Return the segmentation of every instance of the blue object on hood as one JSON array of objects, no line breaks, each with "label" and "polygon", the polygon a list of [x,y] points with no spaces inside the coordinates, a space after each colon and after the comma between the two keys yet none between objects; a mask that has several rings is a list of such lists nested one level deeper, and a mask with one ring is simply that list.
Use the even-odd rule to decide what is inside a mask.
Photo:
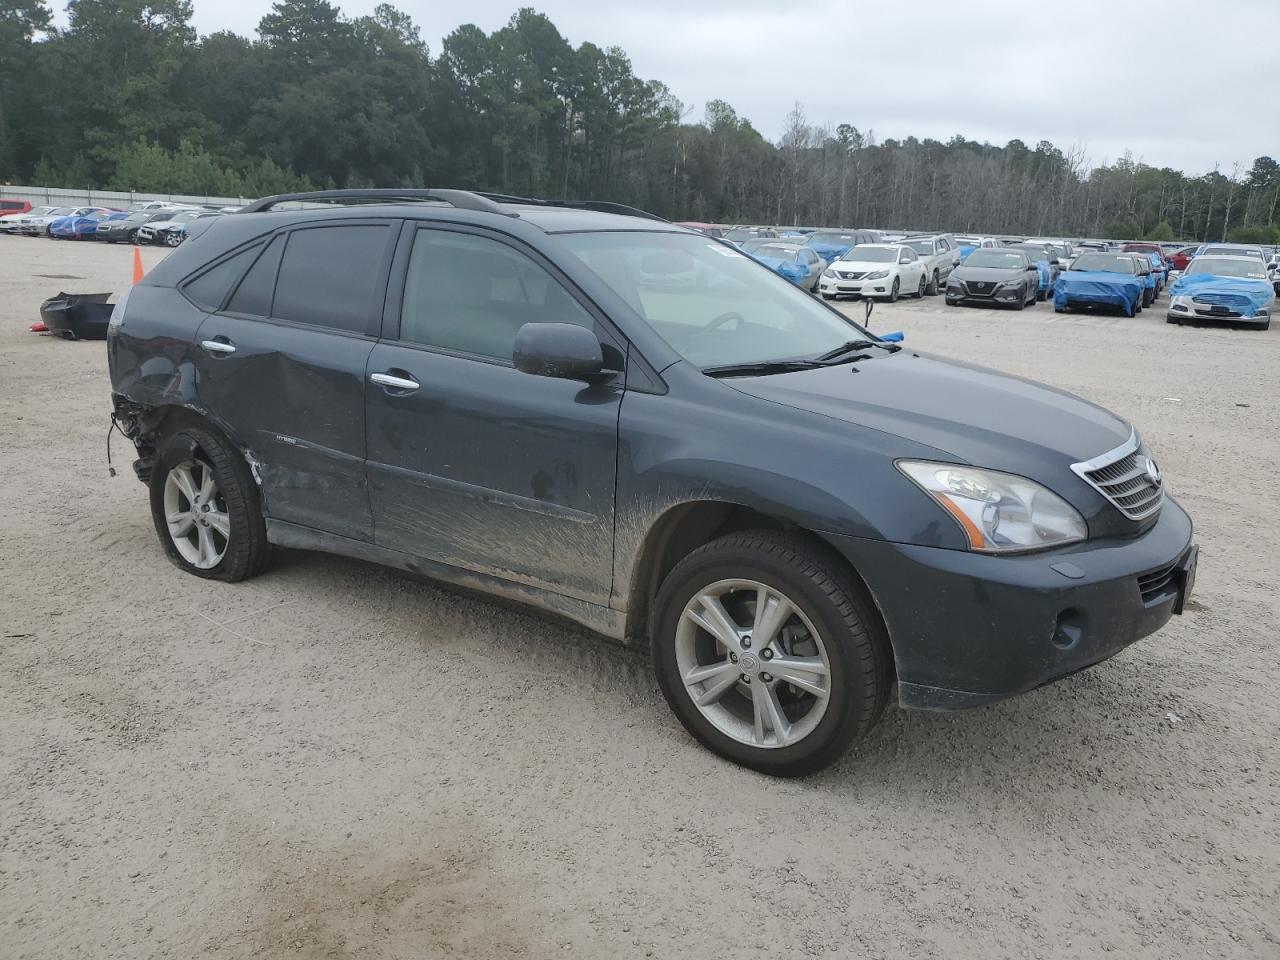
[{"label": "blue object on hood", "polygon": [[809,275],[807,269],[801,265],[787,259],[771,257],[763,257],[753,256],[757,261],[792,282],[798,282],[804,279]]},{"label": "blue object on hood", "polygon": [[1054,286],[1054,309],[1064,309],[1071,303],[1097,304],[1121,307],[1128,316],[1133,316],[1142,297],[1143,283],[1137,276],[1106,271],[1068,271],[1061,273]]},{"label": "blue object on hood", "polygon": [[887,333],[879,336],[879,340],[883,342],[896,343],[902,342],[905,338],[905,334],[899,331]]},{"label": "blue object on hood", "polygon": [[1244,317],[1253,317],[1270,303],[1275,295],[1272,284],[1266,280],[1221,276],[1210,274],[1183,274],[1169,288],[1169,297],[1184,296],[1193,296],[1196,301],[1209,305],[1224,306]]},{"label": "blue object on hood", "polygon": [[816,243],[811,245],[812,249],[829,264],[844,255],[851,247],[847,245],[840,246]]}]

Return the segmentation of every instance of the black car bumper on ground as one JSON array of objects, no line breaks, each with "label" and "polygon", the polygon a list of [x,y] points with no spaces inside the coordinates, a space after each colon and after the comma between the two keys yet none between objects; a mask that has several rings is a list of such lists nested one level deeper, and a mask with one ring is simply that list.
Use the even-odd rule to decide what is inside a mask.
[{"label": "black car bumper on ground", "polygon": [[887,624],[893,644],[901,705],[918,709],[953,710],[983,705],[1020,694],[1096,664],[1161,628],[1184,604],[1193,584],[1197,551],[1192,542],[1192,521],[1176,502],[1166,498],[1157,522],[1139,537],[1092,540],[1059,550],[1012,556],[998,556],[829,535],[828,539],[862,574]]}]

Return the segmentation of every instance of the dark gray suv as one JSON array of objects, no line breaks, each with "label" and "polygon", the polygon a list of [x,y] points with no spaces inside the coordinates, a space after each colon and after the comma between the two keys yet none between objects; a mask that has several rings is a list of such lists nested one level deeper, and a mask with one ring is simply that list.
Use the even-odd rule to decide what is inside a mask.
[{"label": "dark gray suv", "polygon": [[336,192],[264,199],[236,215],[191,224],[191,237],[123,298],[110,320],[109,349],[115,421],[134,443],[160,541],[176,565],[197,576],[237,581],[262,571],[271,545],[342,553],[535,605],[626,643],[648,643],[661,689],[686,729],[721,755],[771,774],[798,775],[826,766],[873,725],[887,704],[945,711],[998,701],[1093,665],[1161,627],[1187,600],[1197,560],[1189,516],[1165,494],[1160,472],[1131,426],[1108,411],[1052,388],[888,344],[736,250],[638,211],[609,204],[560,204],[441,190]]}]

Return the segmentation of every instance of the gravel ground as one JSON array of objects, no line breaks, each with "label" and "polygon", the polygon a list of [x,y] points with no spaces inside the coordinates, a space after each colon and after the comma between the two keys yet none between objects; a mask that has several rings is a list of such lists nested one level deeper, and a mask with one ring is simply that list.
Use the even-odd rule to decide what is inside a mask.
[{"label": "gravel ground", "polygon": [[1177,496],[1196,519],[1203,560],[1190,614],[1100,667],[1002,705],[954,716],[891,712],[872,736],[831,771],[801,782],[778,782],[734,767],[699,748],[668,713],[642,656],[547,620],[342,558],[287,552],[264,577],[233,587],[185,577],[161,555],[126,443],[115,444],[119,477],[105,471],[108,389],[103,344],[63,342],[25,332],[44,296],[119,288],[130,278],[130,249],[0,236],[0,575],[0,955],[7,958],[277,957],[322,958],[723,957],[1184,958],[1280,956],[1280,666],[1277,662],[1280,505],[1265,496],[1280,468],[1280,333],[1167,327],[1158,308],[1134,320],[944,308],[938,299],[879,306],[873,328],[905,330],[911,346],[1038,378],[1105,404],[1140,425]]}]

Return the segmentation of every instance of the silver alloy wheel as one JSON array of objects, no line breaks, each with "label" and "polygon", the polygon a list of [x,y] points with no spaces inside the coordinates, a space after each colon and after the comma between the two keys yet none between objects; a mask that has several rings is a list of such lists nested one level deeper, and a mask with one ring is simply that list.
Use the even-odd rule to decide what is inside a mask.
[{"label": "silver alloy wheel", "polygon": [[675,653],[681,682],[695,707],[719,731],[741,743],[758,748],[791,747],[813,732],[826,713],[831,691],[831,668],[823,638],[796,604],[778,590],[758,581],[734,579],[718,581],[703,588],[686,604],[676,628]]},{"label": "silver alloy wheel", "polygon": [[172,541],[182,558],[199,569],[211,569],[219,564],[225,555],[230,537],[230,520],[225,501],[217,486],[212,467],[204,461],[194,458],[175,465],[166,475],[163,493],[163,505],[167,527]]}]

